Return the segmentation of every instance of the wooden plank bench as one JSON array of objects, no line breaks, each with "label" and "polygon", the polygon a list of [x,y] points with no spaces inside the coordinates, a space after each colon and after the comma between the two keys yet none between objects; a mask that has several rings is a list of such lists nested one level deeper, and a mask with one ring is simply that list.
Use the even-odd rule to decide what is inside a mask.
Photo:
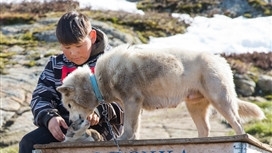
[{"label": "wooden plank bench", "polygon": [[[120,152],[125,153],[272,153],[272,147],[267,144],[262,143],[258,140],[252,136],[248,134],[244,134],[242,135],[228,136],[216,137],[194,138],[165,139],[156,139],[134,140],[119,140],[118,143],[120,148]],[[38,144],[34,146],[35,150],[34,149],[33,153],[118,153],[119,151],[117,146],[114,141],[105,141],[103,142],[73,142],[65,143],[57,142],[59,143],[42,144],[44,145]]]}]

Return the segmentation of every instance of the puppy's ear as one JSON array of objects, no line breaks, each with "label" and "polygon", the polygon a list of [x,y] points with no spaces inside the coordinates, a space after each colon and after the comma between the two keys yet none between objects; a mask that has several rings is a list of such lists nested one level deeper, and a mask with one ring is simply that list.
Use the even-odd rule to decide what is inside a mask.
[{"label": "puppy's ear", "polygon": [[70,95],[70,93],[74,91],[74,87],[70,86],[59,86],[61,87],[57,87],[57,91],[58,91],[63,94],[68,95],[66,96]]}]

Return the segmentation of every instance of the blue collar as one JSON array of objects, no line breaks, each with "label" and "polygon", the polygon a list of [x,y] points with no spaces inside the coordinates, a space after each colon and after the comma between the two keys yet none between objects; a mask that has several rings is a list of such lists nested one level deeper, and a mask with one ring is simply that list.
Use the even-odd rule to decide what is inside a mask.
[{"label": "blue collar", "polygon": [[100,91],[98,86],[97,81],[94,74],[91,74],[90,77],[91,84],[96,97],[99,102],[100,102],[104,101],[103,97]]}]

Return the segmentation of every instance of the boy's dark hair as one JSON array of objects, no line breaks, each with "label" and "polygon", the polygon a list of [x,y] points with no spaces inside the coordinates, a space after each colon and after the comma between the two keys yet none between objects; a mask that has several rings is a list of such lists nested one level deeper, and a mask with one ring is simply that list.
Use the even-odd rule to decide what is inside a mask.
[{"label": "boy's dark hair", "polygon": [[70,11],[72,12],[68,12],[63,15],[58,22],[56,30],[56,34],[58,41],[62,44],[69,45],[78,43],[82,41],[89,33],[91,29],[91,24],[89,20],[86,16],[81,13],[74,11]]}]

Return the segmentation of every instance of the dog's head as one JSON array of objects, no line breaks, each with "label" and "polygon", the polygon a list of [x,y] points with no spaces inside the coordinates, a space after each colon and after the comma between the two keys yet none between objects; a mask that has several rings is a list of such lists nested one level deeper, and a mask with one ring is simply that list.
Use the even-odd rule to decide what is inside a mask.
[{"label": "dog's head", "polygon": [[56,89],[61,93],[62,97],[62,101],[65,108],[69,111],[70,115],[70,118],[69,116],[71,122],[75,122],[80,119],[86,119],[87,116],[91,114],[98,105],[98,102],[93,91],[92,86],[90,80],[91,71],[89,67],[86,65],[87,66],[80,67],[75,70],[71,73],[63,80],[63,84],[59,87]]}]

